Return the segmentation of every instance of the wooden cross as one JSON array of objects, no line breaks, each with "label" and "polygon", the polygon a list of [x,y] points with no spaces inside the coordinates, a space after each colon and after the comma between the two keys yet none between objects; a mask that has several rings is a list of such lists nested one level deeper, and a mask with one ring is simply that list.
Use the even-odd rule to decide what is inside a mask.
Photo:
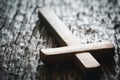
[{"label": "wooden cross", "polygon": [[44,63],[48,64],[62,62],[70,60],[74,60],[77,65],[83,72],[90,71],[94,71],[100,69],[100,65],[98,61],[96,59],[105,57],[106,56],[113,56],[114,54],[114,49],[113,44],[112,44],[109,42],[102,42],[86,44],[81,44],[78,38],[71,33],[68,29],[56,15],[50,8],[43,8],[39,10],[39,17],[42,22],[45,26],[46,28],[49,32],[61,46],[65,46],[63,47],[56,48],[42,49],[40,54],[40,58]]}]

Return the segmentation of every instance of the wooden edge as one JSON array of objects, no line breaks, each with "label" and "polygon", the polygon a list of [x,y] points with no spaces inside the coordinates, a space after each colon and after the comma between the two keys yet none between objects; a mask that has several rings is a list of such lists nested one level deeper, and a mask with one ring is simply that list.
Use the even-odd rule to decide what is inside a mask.
[{"label": "wooden edge", "polygon": [[113,44],[109,42],[99,42],[97,43],[93,43],[87,44],[77,45],[62,47],[56,48],[42,49],[41,48],[40,56],[41,54],[40,59],[41,57],[42,61],[47,62],[47,61],[52,62],[53,60],[53,63],[57,61],[56,60],[55,58],[59,59],[60,58],[64,58],[62,59],[59,60],[59,62],[66,60],[64,59],[66,57],[68,59],[69,56],[71,59],[72,55],[75,55],[76,53],[89,52],[97,59],[101,59],[105,57],[109,57],[114,56],[115,51],[114,48]]},{"label": "wooden edge", "polygon": [[44,24],[45,27],[51,35],[55,37],[56,42],[58,42],[58,44],[62,45],[60,46],[74,45],[80,44],[80,42],[79,38],[72,34],[71,32],[67,27],[58,17],[54,12],[53,10],[47,7],[43,8],[41,8],[38,13],[41,23]]},{"label": "wooden edge", "polygon": [[95,71],[95,73],[100,70],[100,66],[101,66],[97,60],[88,52],[83,52],[85,53],[81,53],[75,54],[74,61],[75,64],[80,71],[81,69],[84,74],[90,73],[94,73]]},{"label": "wooden edge", "polygon": [[49,56],[43,53],[42,49],[40,52],[40,58],[42,61],[42,62],[46,64],[50,64],[61,63],[69,61],[73,61],[74,55],[75,54],[71,54],[65,55],[67,54],[60,55],[62,54],[56,55],[49,55]]}]

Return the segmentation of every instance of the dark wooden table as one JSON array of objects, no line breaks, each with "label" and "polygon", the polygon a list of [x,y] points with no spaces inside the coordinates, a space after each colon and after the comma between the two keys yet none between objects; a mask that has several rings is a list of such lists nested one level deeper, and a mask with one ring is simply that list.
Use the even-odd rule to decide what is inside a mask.
[{"label": "dark wooden table", "polygon": [[83,80],[82,77],[81,73],[77,69],[71,62],[58,64],[50,65],[44,65],[41,61],[39,55],[40,49],[43,48],[54,47],[58,46],[57,44],[52,37],[48,33],[38,18],[38,10],[42,7],[47,6],[53,9],[55,12],[59,17],[66,25],[73,34],[80,38],[82,44],[102,41],[109,40],[115,45],[115,54],[113,62],[106,64],[102,64],[102,69],[101,80],[120,80],[120,64],[119,60],[120,48],[120,0],[0,0],[0,80]]}]

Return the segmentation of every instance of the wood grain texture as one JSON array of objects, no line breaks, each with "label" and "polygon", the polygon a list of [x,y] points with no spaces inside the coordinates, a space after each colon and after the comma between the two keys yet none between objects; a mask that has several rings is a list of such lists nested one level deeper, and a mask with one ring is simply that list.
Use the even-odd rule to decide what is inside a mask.
[{"label": "wood grain texture", "polygon": [[48,7],[43,7],[45,8],[41,8],[39,11],[39,17],[41,21],[42,24],[45,25],[46,29],[48,30],[50,34],[54,36],[54,38],[59,45],[63,46],[72,45],[76,45],[80,44],[80,40],[74,35],[69,31],[71,30],[68,30],[68,29],[65,25],[56,15],[53,11],[54,10],[52,10]]},{"label": "wood grain texture", "polygon": [[41,23],[42,22],[38,20],[38,10],[42,7],[48,6],[48,7],[52,8],[59,17],[65,24],[74,35],[80,38],[81,39],[79,39],[82,44],[85,43],[89,43],[102,41],[109,40],[114,44],[115,48],[115,53],[114,60],[115,62],[107,64],[102,65],[103,70],[103,74],[102,74],[100,79],[103,80],[118,80],[120,77],[119,75],[120,71],[119,59],[120,49],[120,29],[119,25],[120,21],[119,13],[120,7],[120,0],[0,0],[0,80],[83,80],[81,74],[74,65],[70,63],[50,65],[44,65],[41,61],[39,57],[39,52],[41,48],[49,48],[58,46],[56,42],[54,40],[49,34]]}]

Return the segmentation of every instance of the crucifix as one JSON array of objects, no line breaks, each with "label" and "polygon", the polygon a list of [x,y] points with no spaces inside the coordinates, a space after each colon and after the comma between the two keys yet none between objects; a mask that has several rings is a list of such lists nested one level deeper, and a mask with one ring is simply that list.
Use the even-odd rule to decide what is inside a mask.
[{"label": "crucifix", "polygon": [[85,73],[93,71],[95,71],[99,70],[101,65],[100,64],[96,59],[101,59],[107,56],[113,56],[114,54],[114,47],[112,43],[108,41],[104,42],[91,43],[87,44],[81,44],[78,38],[69,31],[69,30],[56,15],[50,8],[46,7],[45,8],[41,8],[39,11],[39,17],[41,21],[44,25],[48,31],[54,38],[56,41],[61,47],[56,48],[42,49],[41,50],[40,54],[40,58],[45,64],[49,64],[62,62],[66,61],[73,60],[76,65]]}]

